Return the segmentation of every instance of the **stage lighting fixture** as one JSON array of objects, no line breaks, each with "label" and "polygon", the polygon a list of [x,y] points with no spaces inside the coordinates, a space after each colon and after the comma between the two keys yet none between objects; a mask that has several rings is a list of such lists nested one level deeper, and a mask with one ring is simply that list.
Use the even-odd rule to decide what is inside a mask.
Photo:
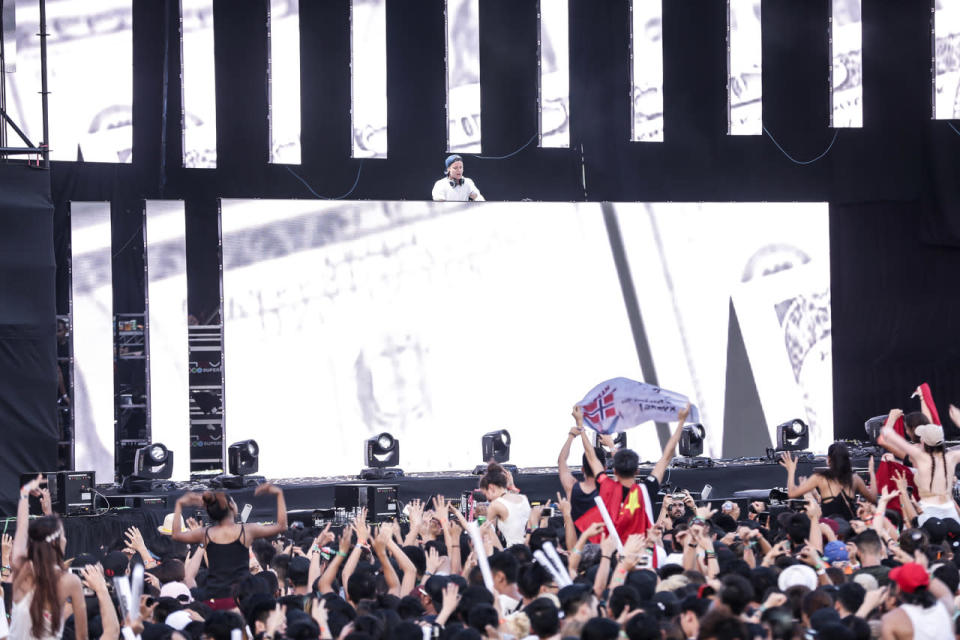
[{"label": "stage lighting fixture", "polygon": [[134,459],[133,474],[122,481],[122,488],[127,491],[134,492],[150,491],[165,483],[156,483],[155,480],[168,480],[172,476],[174,460],[174,453],[161,443],[152,443],[138,449],[135,453]]},{"label": "stage lighting fixture", "polygon": [[805,422],[799,419],[796,419],[780,424],[776,427],[777,439],[776,451],[802,451],[809,447],[809,429]]},{"label": "stage lighting fixture", "polygon": [[259,463],[259,446],[255,440],[250,439],[234,443],[229,446],[227,452],[227,464],[229,473],[215,477],[210,480],[211,486],[215,488],[236,489],[258,485],[265,482],[265,477],[257,475],[251,475],[258,471]]},{"label": "stage lighting fixture", "polygon": [[876,416],[869,419],[865,422],[865,431],[869,438],[871,443],[876,444],[881,431],[887,419],[886,415],[879,415],[881,416]]},{"label": "stage lighting fixture", "polygon": [[381,479],[402,477],[404,475],[402,469],[396,468],[399,464],[399,441],[386,431],[366,440],[364,444],[364,463],[367,467],[360,472],[360,479]]},{"label": "stage lighting fixture", "polygon": [[230,474],[241,476],[245,475],[249,475],[258,471],[259,463],[259,447],[256,441],[251,439],[235,443],[228,447],[228,469]]},{"label": "stage lighting fixture", "polygon": [[511,440],[509,432],[504,429],[487,433],[482,436],[482,456],[484,461],[491,462],[503,463],[508,461],[510,456],[510,446]]},{"label": "stage lighting fixture", "polygon": [[701,424],[692,424],[684,425],[681,435],[679,445],[679,455],[685,457],[694,457],[702,455],[703,451],[703,444],[705,437],[705,427]]}]

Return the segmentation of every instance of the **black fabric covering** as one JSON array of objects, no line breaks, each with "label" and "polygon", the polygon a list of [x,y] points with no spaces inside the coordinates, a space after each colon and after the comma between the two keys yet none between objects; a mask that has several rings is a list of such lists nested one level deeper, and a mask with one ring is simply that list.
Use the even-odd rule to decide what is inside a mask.
[{"label": "black fabric covering", "polygon": [[0,451],[0,511],[10,514],[15,510],[21,473],[52,470],[56,464],[56,444],[58,436],[56,418],[57,376],[56,372],[55,269],[53,242],[53,208],[50,196],[50,175],[48,171],[17,165],[0,165],[0,431],[3,441]]},{"label": "black fabric covering", "polygon": [[[67,540],[66,557],[70,558],[82,553],[89,553],[99,556],[106,552],[124,549],[124,534],[128,528],[135,527],[139,529],[148,548],[159,555],[168,545],[157,541],[162,537],[157,528],[163,523],[165,512],[161,510],[152,510],[126,509],[99,516],[80,516],[63,518],[64,530]],[[5,522],[4,532],[12,535],[16,527],[16,518],[11,518]]]}]

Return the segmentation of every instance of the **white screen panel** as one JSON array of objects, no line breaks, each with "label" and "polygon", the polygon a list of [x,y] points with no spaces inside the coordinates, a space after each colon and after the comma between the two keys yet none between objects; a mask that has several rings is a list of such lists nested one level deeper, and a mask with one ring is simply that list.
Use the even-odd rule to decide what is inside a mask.
[{"label": "white screen panel", "polygon": [[189,478],[190,441],[189,435],[188,334],[187,288],[184,205],[182,201],[146,201],[146,242],[148,315],[147,322],[150,356],[149,362],[152,441],[162,443],[175,452],[173,479],[184,480]]},{"label": "white screen panel", "polygon": [[106,202],[72,202],[70,206],[73,334],[74,360],[75,462],[78,469],[95,471],[98,482],[111,482],[114,476],[114,408],[113,301],[110,204]]},{"label": "white screen panel", "polygon": [[568,0],[540,0],[540,41],[539,45],[540,65],[540,146],[565,148],[570,146],[569,56],[569,11]]},{"label": "white screen panel", "polygon": [[[222,201],[225,338],[225,415],[230,442],[254,436],[261,444],[261,472],[280,477],[358,472],[363,439],[386,429],[401,440],[401,466],[408,470],[470,469],[481,460],[480,437],[489,430],[507,427],[513,436],[511,459],[526,466],[555,464],[556,448],[543,446],[545,429],[554,429],[558,446],[570,422],[569,408],[597,382],[620,374],[640,380],[640,371],[599,205],[487,203],[480,209],[466,203],[266,201]],[[660,456],[656,437],[637,445],[642,456]]]},{"label": "white screen panel", "polygon": [[863,126],[862,6],[862,0],[832,0],[831,47],[831,126],[839,128],[858,128]]},{"label": "white screen panel", "polygon": [[216,136],[216,115],[213,0],[180,0],[182,37],[181,42],[183,125],[183,163],[185,168],[215,168],[217,163]]},{"label": "white screen panel", "polygon": [[934,18],[934,103],[934,119],[950,120],[960,119],[960,0],[936,0]]},{"label": "white screen panel", "polygon": [[691,394],[706,428],[705,456],[720,457],[724,429],[741,429],[741,425],[724,425],[730,305],[735,310],[771,439],[775,442],[774,425],[799,417],[811,426],[811,451],[824,452],[833,439],[828,205],[824,203],[658,203],[615,205],[660,385]]},{"label": "white screen panel", "polygon": [[387,115],[388,105],[387,94],[386,29],[386,0],[351,0],[351,32],[352,88],[351,99],[352,127],[352,157],[387,158]]},{"label": "white screen panel", "polygon": [[301,96],[299,0],[270,0],[270,8],[268,29],[269,47],[269,97],[270,163],[301,164]]},{"label": "white screen panel", "polygon": [[[132,161],[132,0],[104,0],[92,3],[87,0],[61,0],[46,3],[49,109],[49,127],[51,159],[72,161],[78,158],[78,147],[85,161],[128,163]],[[35,145],[42,142],[42,127],[39,20],[39,2],[28,0],[16,0],[16,32],[19,45],[15,50],[16,71],[7,77],[6,106],[8,113]],[[22,147],[21,139],[8,127],[8,142]]]},{"label": "white screen panel", "polygon": [[728,0],[728,134],[733,135],[761,135],[763,131],[762,114],[762,50],[761,5],[760,0]]},{"label": "white screen panel", "polygon": [[659,142],[664,141],[663,73],[662,19],[662,0],[631,0],[632,92],[631,96],[632,110],[632,140]]},{"label": "white screen panel", "polygon": [[479,0],[446,0],[447,114],[447,143],[449,151],[477,153],[481,152],[480,60],[479,51]]}]

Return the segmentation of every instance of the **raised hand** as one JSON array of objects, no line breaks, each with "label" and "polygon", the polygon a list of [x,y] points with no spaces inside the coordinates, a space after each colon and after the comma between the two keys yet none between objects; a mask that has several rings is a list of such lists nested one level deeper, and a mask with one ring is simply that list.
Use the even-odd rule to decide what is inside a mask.
[{"label": "raised hand", "polygon": [[2,536],[2,554],[2,565],[6,567],[10,566],[13,546],[13,538],[8,534],[4,533]]},{"label": "raised hand", "polygon": [[186,492],[176,501],[183,506],[199,507],[203,505],[203,501],[202,494],[195,492]]},{"label": "raised hand", "polygon": [[433,498],[433,501],[435,517],[440,521],[441,527],[446,528],[449,523],[448,507],[447,506],[448,504],[443,495],[439,495]]},{"label": "raised hand", "polygon": [[678,412],[677,421],[681,426],[685,424],[688,416],[689,416],[691,408],[691,404],[688,402],[686,406]]},{"label": "raised hand", "polygon": [[125,533],[125,541],[128,547],[134,551],[139,552],[145,552],[147,548],[145,544],[141,533],[138,528],[134,526],[127,529]]},{"label": "raised hand", "polygon": [[574,405],[571,416],[572,415],[575,420],[576,426],[582,430],[583,426],[583,411],[582,407],[578,405]]},{"label": "raised hand", "polygon": [[607,434],[598,434],[598,440],[602,445],[608,449],[612,450],[616,449],[616,445],[614,439],[611,435]]},{"label": "raised hand", "polygon": [[600,544],[602,554],[609,557],[612,553],[616,551],[618,547],[617,540],[614,536],[608,535],[603,538]]},{"label": "raised hand", "polygon": [[265,495],[263,494],[276,495],[281,493],[281,489],[269,482],[266,482],[259,485],[256,489],[254,493],[255,496]]},{"label": "raised hand", "polygon": [[85,586],[89,588],[93,591],[98,594],[107,592],[107,585],[105,580],[102,566],[99,563],[94,565],[87,565],[82,568],[82,580]]},{"label": "raised hand", "polygon": [[955,405],[951,404],[949,407],[949,416],[956,426],[960,427],[960,410]]},{"label": "raised hand", "polygon": [[359,513],[353,521],[353,526],[357,534],[357,543],[364,544],[370,539],[370,531],[367,522],[367,508],[361,508]]},{"label": "raised hand", "polygon": [[353,527],[350,525],[346,525],[343,529],[341,534],[339,546],[339,550],[342,554],[346,555],[349,551],[352,545]]},{"label": "raised hand", "polygon": [[708,504],[703,506],[696,508],[696,516],[704,520],[708,520],[717,513],[717,509],[713,508],[713,504]]},{"label": "raised hand", "polygon": [[779,462],[780,465],[785,467],[789,472],[795,472],[797,467],[797,459],[789,452],[783,452],[782,456]]},{"label": "raised hand", "polygon": [[330,531],[331,527],[331,523],[327,523],[323,530],[321,532],[315,539],[313,545],[318,549],[320,549],[331,542],[335,539],[335,535]]},{"label": "raised hand", "polygon": [[42,513],[45,515],[53,515],[52,504],[52,500],[50,492],[47,488],[39,489]]},{"label": "raised hand", "polygon": [[557,492],[556,496],[557,498],[557,504],[559,509],[564,517],[569,517],[571,514],[571,503],[567,498],[562,496],[560,492]]},{"label": "raised hand", "polygon": [[426,573],[433,574],[438,570],[442,563],[442,559],[436,547],[434,546],[429,549],[426,558]]}]

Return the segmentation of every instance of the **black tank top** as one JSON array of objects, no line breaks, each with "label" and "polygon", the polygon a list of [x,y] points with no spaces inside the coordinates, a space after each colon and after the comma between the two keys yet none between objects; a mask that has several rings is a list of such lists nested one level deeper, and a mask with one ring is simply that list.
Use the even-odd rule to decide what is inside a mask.
[{"label": "black tank top", "polygon": [[831,518],[838,517],[848,521],[855,519],[855,515],[852,510],[852,500],[847,496],[841,492],[840,494],[822,500],[821,507],[822,516],[826,518]]},{"label": "black tank top", "polygon": [[237,539],[230,543],[215,543],[209,537],[209,527],[205,533],[208,568],[208,573],[205,588],[205,599],[215,599],[232,597],[233,586],[239,583],[249,572],[249,550],[241,541],[244,537],[244,526],[241,524],[241,532]]},{"label": "black tank top", "polygon": [[586,493],[581,489],[579,481],[575,483],[572,488],[570,499],[571,505],[571,516],[574,522],[588,511],[595,506],[594,498],[599,494],[596,488],[591,493]]}]

